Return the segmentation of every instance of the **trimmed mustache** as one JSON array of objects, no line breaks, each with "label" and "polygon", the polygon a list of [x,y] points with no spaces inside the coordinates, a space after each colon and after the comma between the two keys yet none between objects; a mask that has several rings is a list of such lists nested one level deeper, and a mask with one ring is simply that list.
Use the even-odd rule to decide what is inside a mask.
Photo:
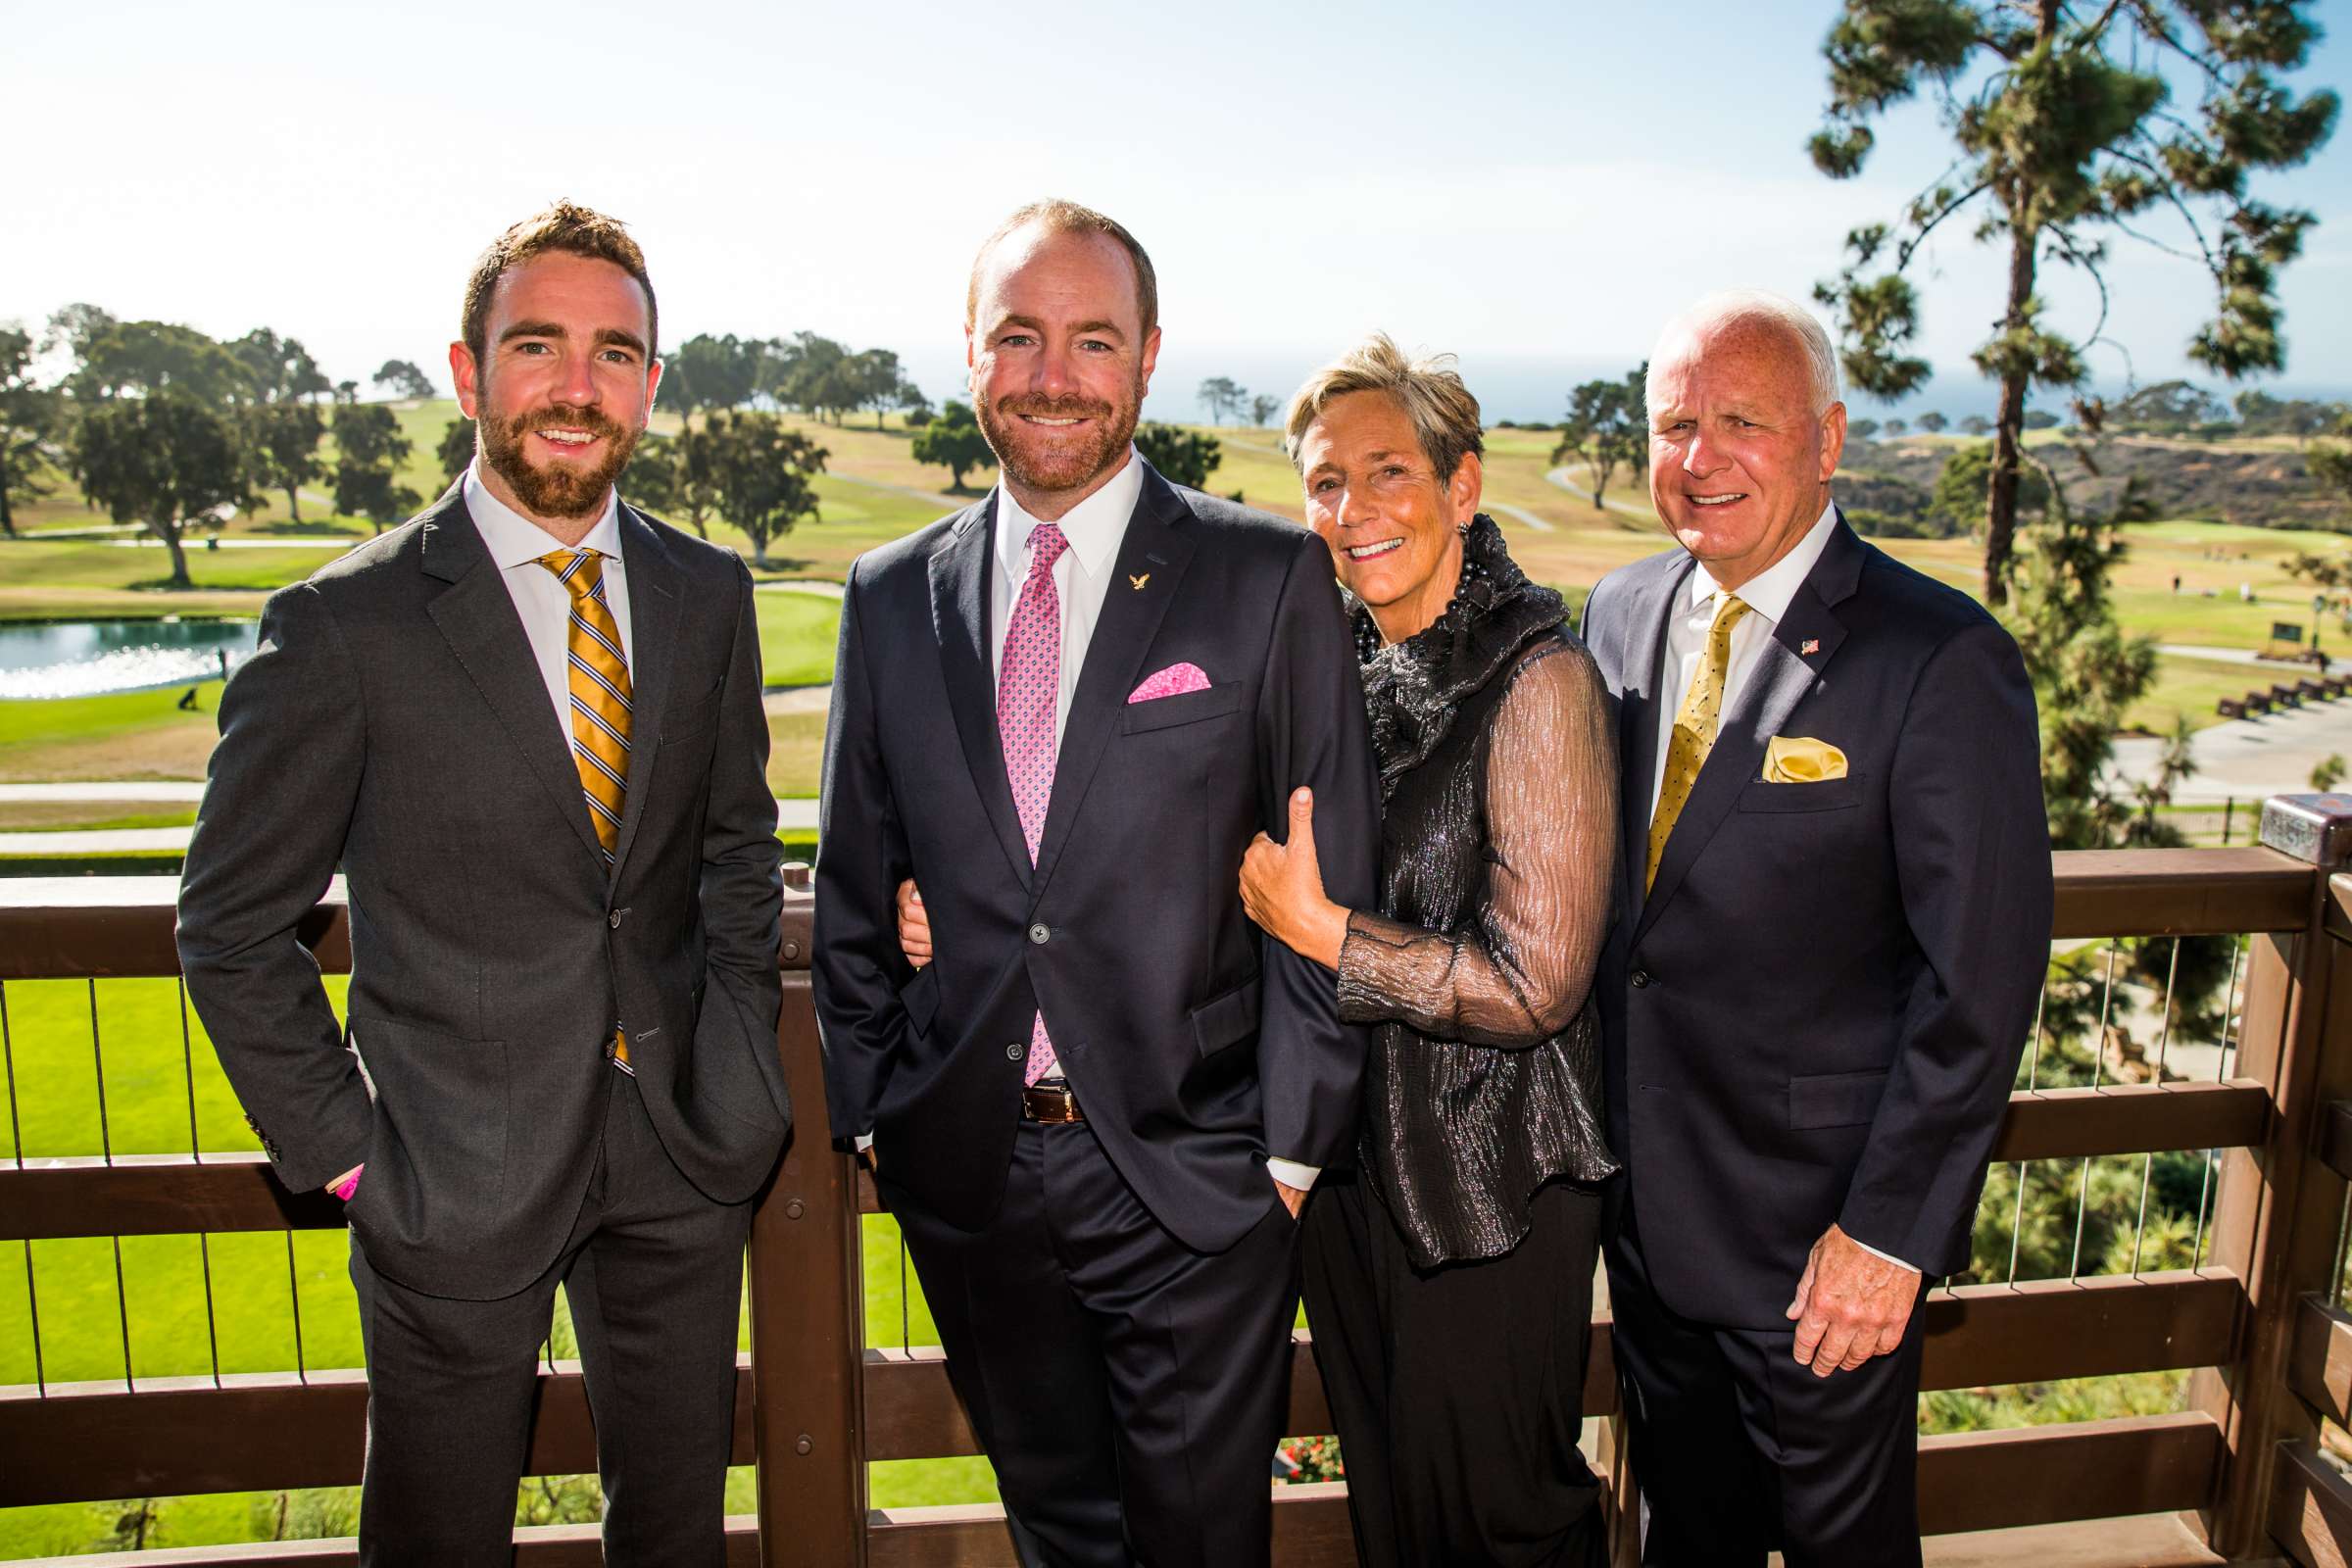
[{"label": "trimmed mustache", "polygon": [[618,438],[626,434],[619,424],[593,407],[571,410],[558,410],[516,416],[506,423],[510,438],[517,441],[527,434],[544,429],[577,429],[599,438]]},{"label": "trimmed mustache", "polygon": [[998,401],[998,408],[1005,415],[1052,418],[1109,418],[1114,411],[1110,403],[1079,397],[1053,398],[1038,394],[1023,394]]}]

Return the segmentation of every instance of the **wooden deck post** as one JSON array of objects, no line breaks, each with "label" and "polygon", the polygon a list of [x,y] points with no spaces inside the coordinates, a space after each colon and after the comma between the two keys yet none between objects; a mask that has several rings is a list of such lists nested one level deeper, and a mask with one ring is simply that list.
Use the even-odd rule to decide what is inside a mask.
[{"label": "wooden deck post", "polygon": [[765,1568],[862,1568],[866,1561],[866,1451],[862,1390],[861,1241],[853,1167],[831,1148],[817,1033],[808,992],[809,900],[788,894],[781,956],[786,991],[778,1036],[794,1108],[795,1132],[775,1178],[755,1211],[748,1257],[760,1559]]},{"label": "wooden deck post", "polygon": [[2319,868],[2304,928],[2252,937],[2233,1075],[2270,1085],[2274,1111],[2262,1144],[2224,1152],[2215,1200],[2210,1263],[2232,1270],[2244,1283],[2248,1307],[2235,1364],[2194,1373],[2188,1401],[2220,1423],[2225,1437],[2225,1471],[2201,1521],[2215,1549],[2229,1559],[2269,1554],[2264,1524],[2277,1479],[2280,1442],[2315,1439],[2317,1420],[2284,1382],[2299,1299],[2307,1292],[2324,1289],[2331,1268],[2345,1184],[2315,1156],[2320,1119],[2328,1102],[2352,1093],[2352,1048],[2331,1042],[2352,1042],[2352,946],[2328,931],[2332,873],[2352,856],[2352,796],[2274,796],[2262,808],[2261,843]]}]

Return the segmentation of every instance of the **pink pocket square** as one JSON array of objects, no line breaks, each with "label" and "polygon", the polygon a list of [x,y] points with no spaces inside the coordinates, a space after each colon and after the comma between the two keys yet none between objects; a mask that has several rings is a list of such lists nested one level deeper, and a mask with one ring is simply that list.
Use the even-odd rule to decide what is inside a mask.
[{"label": "pink pocket square", "polygon": [[1198,666],[1190,662],[1180,662],[1157,671],[1146,678],[1131,694],[1127,701],[1131,705],[1207,689],[1211,686],[1206,674]]}]

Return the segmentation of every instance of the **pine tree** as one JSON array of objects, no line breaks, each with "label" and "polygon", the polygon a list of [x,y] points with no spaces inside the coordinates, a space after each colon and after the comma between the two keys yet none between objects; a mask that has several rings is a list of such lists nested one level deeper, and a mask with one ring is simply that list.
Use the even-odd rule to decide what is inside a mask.
[{"label": "pine tree", "polygon": [[[1916,197],[1897,222],[1869,224],[1847,235],[1849,266],[1815,293],[1839,316],[1847,376],[1872,394],[1899,397],[1927,379],[1929,364],[1905,351],[1919,328],[1919,295],[1906,274],[1928,236],[1961,213],[1978,213],[1977,239],[2008,247],[2004,316],[1973,360],[2001,389],[1986,505],[1984,597],[1997,606],[2007,599],[2026,399],[2031,386],[2079,387],[2084,376],[2082,349],[2100,340],[2104,312],[2081,344],[2044,324],[2038,269],[2052,262],[2087,271],[2104,298],[2110,233],[2147,240],[2194,259],[2214,279],[2217,308],[2186,350],[2191,361],[2229,379],[2284,367],[2277,271],[2298,254],[2313,215],[2270,206],[2248,194],[2251,173],[2300,166],[2329,138],[2339,104],[2331,90],[2296,95],[2278,77],[2302,64],[2319,31],[2306,0],[2112,0],[2097,7],[2059,0],[1848,0],[1825,46],[1831,82],[1827,124],[1809,146],[1816,167],[1834,178],[1857,175],[1876,142],[1870,122],[1924,91],[1933,94],[1957,155],[1947,174]],[[2156,223],[2180,236],[2176,244],[2154,239]],[[2175,105],[2176,80],[2195,104]]]}]

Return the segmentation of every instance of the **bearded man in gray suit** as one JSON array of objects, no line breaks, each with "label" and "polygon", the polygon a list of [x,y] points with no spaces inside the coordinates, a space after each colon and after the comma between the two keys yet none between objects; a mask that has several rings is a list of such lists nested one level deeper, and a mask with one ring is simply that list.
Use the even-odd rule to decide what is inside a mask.
[{"label": "bearded man in gray suit", "polygon": [[[608,1563],[720,1564],[741,1270],[750,1200],[775,1163],[790,1118],[776,1041],[780,890],[752,584],[742,562],[620,504],[612,486],[648,420],[660,376],[655,297],[639,247],[613,220],[562,203],[502,234],[476,265],[450,361],[462,407],[478,421],[477,462],[428,512],[270,599],[257,654],[231,680],[180,899],[179,949],[189,991],[276,1173],[293,1190],[326,1187],[346,1200],[371,1399],[359,1551],[363,1564],[504,1564],[556,1286],[566,1287],[598,1435]],[[337,1023],[299,927],[339,865],[347,875],[353,965],[347,1028]]]}]

